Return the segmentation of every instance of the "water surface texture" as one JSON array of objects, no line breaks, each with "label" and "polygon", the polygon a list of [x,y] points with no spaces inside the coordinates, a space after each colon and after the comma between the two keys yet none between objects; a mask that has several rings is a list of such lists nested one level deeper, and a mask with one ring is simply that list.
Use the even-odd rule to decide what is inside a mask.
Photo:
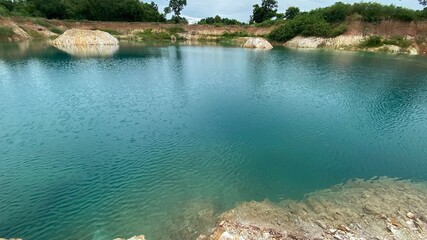
[{"label": "water surface texture", "polygon": [[299,51],[278,48],[267,52],[236,48],[177,46],[147,47],[124,45],[114,56],[107,58],[77,58],[49,47],[29,52],[5,46],[0,54],[0,236],[30,239],[109,239],[144,234],[150,239],[175,239],[170,226],[186,220],[180,214],[196,203],[213,205],[218,213],[233,207],[237,202],[268,199],[275,201],[287,198],[300,199],[307,193],[354,178],[370,178],[376,176],[386,176],[417,180],[427,180],[427,59],[377,54],[319,51]]}]

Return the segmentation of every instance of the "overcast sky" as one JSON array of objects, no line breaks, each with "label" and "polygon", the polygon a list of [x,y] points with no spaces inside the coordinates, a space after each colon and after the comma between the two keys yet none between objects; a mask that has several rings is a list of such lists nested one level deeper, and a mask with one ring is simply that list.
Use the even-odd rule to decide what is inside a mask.
[{"label": "overcast sky", "polygon": [[[194,18],[201,18],[218,15],[222,17],[234,18],[243,21],[248,22],[252,9],[252,4],[261,3],[261,0],[187,0],[187,6],[183,9],[182,15]],[[283,12],[290,6],[296,6],[303,10],[309,10],[320,7],[328,6],[338,1],[336,0],[278,0],[279,4],[279,12]],[[422,6],[418,2],[418,0],[379,0],[375,2],[379,2],[385,4],[393,4],[398,6],[402,6],[414,9],[422,9]],[[159,5],[159,9],[162,11],[164,7],[168,5],[169,0],[153,0]],[[348,3],[361,2],[361,0],[356,1],[346,0],[340,0],[343,2]]]}]

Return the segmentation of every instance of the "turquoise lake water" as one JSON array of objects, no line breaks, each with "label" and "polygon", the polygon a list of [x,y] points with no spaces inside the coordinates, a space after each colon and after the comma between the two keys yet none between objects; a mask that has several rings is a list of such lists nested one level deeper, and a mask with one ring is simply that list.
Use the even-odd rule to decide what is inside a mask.
[{"label": "turquoise lake water", "polygon": [[30,239],[109,239],[144,234],[150,239],[177,239],[174,227],[187,220],[183,215],[199,204],[212,206],[217,214],[231,208],[240,202],[269,199],[275,202],[287,198],[300,199],[306,194],[354,178],[371,178],[375,176],[385,176],[424,181],[427,177],[427,58],[365,53],[293,50],[278,48],[268,52],[227,47],[165,46],[159,47],[124,45],[114,56],[106,58],[77,58],[49,47],[44,47],[31,51],[8,45],[0,49],[0,236]]}]

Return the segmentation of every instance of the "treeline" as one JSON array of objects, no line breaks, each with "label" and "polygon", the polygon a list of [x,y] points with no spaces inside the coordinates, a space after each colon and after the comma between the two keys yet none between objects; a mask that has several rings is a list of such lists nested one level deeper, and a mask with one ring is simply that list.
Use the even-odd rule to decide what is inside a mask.
[{"label": "treeline", "polygon": [[[66,19],[108,21],[170,22],[177,23],[187,23],[186,19],[180,13],[187,4],[187,0],[169,0],[169,6],[160,12],[155,2],[148,3],[137,0],[0,0],[0,16],[7,15],[41,17],[52,19]],[[383,5],[378,3],[368,2],[349,4],[338,2],[329,7],[321,8],[302,13],[298,7],[291,7],[282,13],[278,12],[278,0],[261,0],[260,4],[253,5],[253,10],[249,24],[272,25],[279,25],[285,23],[284,27],[297,33],[327,36],[335,35],[343,30],[342,23],[350,16],[355,16],[366,22],[379,22],[385,20],[414,21],[427,19],[427,8],[421,11],[390,5]],[[201,19],[198,24],[219,25],[244,25],[245,23],[232,19],[217,16]],[[427,0],[418,0],[421,5],[427,5]],[[173,17],[167,21],[166,16],[172,13]]]},{"label": "treeline", "polygon": [[365,3],[345,4],[341,2],[338,2],[333,5],[329,7],[324,8],[316,9],[308,13],[322,15],[327,21],[331,22],[335,22],[344,21],[347,16],[355,15],[360,16],[363,21],[370,22],[379,22],[385,20],[414,21],[417,20],[423,20],[427,19],[427,9],[422,10],[422,11],[410,9],[393,5],[383,5],[378,3],[368,2],[370,3]]},{"label": "treeline", "polygon": [[218,26],[225,25],[244,25],[246,24],[235,19],[223,18],[219,17],[221,16],[216,15],[215,17],[210,17],[202,19],[197,23],[200,25],[214,25]]},{"label": "treeline", "polygon": [[270,34],[270,39],[277,41],[287,41],[298,35],[306,36],[333,37],[340,35],[345,32],[347,28],[347,24],[346,19],[350,18],[372,23],[379,22],[386,20],[394,20],[410,22],[410,21],[427,20],[427,8],[421,11],[390,5],[384,5],[376,3],[363,3],[347,4],[339,2],[329,7],[321,8],[306,12],[300,12],[298,8],[293,7],[288,9],[284,14],[277,14],[275,20],[266,19],[259,24],[274,24],[279,26]]},{"label": "treeline", "polygon": [[[345,20],[345,17],[353,15],[357,15],[361,17],[363,21],[370,22],[378,22],[384,20],[393,20],[408,21],[423,20],[427,19],[427,7],[423,10],[415,10],[393,5],[384,5],[373,2],[365,2],[350,4],[346,4],[339,1],[330,7],[320,8],[307,12],[300,12],[299,8],[293,7],[288,8],[285,13],[278,13],[278,2],[275,0],[262,0],[261,5],[255,4],[253,7],[253,13],[250,18],[250,23],[261,23],[268,21],[294,18],[298,15],[303,14],[315,14],[321,16],[329,22],[337,22]],[[420,4],[426,5],[426,1],[422,0],[419,0]]]},{"label": "treeline", "polygon": [[71,19],[82,20],[80,19],[103,21],[127,21],[132,22],[136,21],[147,22],[166,22],[165,14],[160,13],[157,6],[154,2],[148,3],[144,3],[137,0],[124,0],[120,1],[116,0],[14,0],[0,0],[0,14],[3,15],[26,16],[41,17],[52,19]]}]

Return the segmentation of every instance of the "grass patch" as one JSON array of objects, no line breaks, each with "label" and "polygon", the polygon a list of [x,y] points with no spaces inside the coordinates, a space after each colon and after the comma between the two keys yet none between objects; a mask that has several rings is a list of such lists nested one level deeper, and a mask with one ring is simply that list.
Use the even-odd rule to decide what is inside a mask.
[{"label": "grass patch", "polygon": [[44,39],[46,38],[45,35],[44,35],[36,30],[29,28],[21,26],[19,27],[22,28],[32,39],[41,40],[39,39]]},{"label": "grass patch", "polygon": [[369,37],[360,44],[359,47],[366,48],[371,48],[380,47],[384,45],[392,45],[397,46],[403,48],[407,48],[411,46],[411,41],[408,40],[403,37],[399,36],[395,36],[387,39],[384,39],[380,36],[375,35]]},{"label": "grass patch", "polygon": [[61,29],[57,27],[48,21],[49,20],[43,19],[38,18],[33,20],[33,24],[38,25],[44,27],[50,31],[57,34],[61,34],[65,32]]},{"label": "grass patch", "polygon": [[274,20],[267,20],[261,23],[254,23],[255,27],[270,27],[280,25],[286,22],[286,20],[282,19],[278,19]]},{"label": "grass patch", "polygon": [[61,34],[65,32],[61,29],[54,26],[47,28],[48,30],[52,32],[57,34]]},{"label": "grass patch", "polygon": [[8,41],[12,36],[13,38],[14,33],[13,29],[9,27],[4,27],[0,26],[0,41]]},{"label": "grass patch", "polygon": [[186,32],[184,28],[180,26],[172,26],[174,27],[170,27],[166,29],[170,34],[173,34],[182,33]]},{"label": "grass patch", "polygon": [[427,41],[427,35],[421,34],[416,37],[416,42],[418,45],[425,44]]},{"label": "grass patch", "polygon": [[241,37],[248,37],[251,35],[249,34],[245,31],[240,31],[238,32],[226,32],[221,35],[221,37],[227,39],[231,39]]},{"label": "grass patch", "polygon": [[387,45],[393,45],[398,46],[402,48],[406,48],[410,47],[411,43],[410,41],[401,36],[395,36],[384,40],[383,43]]},{"label": "grass patch", "polygon": [[33,24],[41,26],[48,28],[49,27],[53,25],[48,21],[49,20],[38,18],[32,20]]},{"label": "grass patch", "polygon": [[380,36],[375,35],[371,36],[370,36],[359,44],[359,47],[366,48],[380,47],[384,45],[383,40],[384,39]]}]

